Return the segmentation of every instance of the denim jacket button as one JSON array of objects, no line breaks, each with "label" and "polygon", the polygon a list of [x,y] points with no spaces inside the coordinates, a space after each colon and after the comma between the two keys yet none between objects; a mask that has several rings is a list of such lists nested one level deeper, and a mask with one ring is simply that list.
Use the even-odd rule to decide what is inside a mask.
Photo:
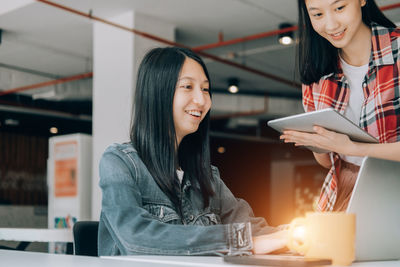
[{"label": "denim jacket button", "polygon": [[194,219],[194,215],[190,215],[189,218],[189,220],[193,220]]}]

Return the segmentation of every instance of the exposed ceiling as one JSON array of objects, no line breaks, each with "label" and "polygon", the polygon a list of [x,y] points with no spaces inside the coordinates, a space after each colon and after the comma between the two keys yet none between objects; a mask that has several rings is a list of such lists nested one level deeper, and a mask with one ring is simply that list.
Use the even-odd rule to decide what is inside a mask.
[{"label": "exposed ceiling", "polygon": [[[0,69],[15,69],[49,78],[64,77],[92,71],[92,21],[88,19],[34,0],[1,0],[0,11],[0,27],[3,31],[0,48]],[[297,1],[293,0],[129,0],[51,0],[53,2],[106,19],[129,10],[148,15],[176,26],[176,42],[192,47],[195,47],[217,42],[220,31],[225,41],[237,38],[278,29],[279,24],[285,22],[297,24]],[[266,38],[208,50],[206,52],[222,57],[232,56],[230,60],[291,81],[299,82],[295,74],[295,46],[283,46],[278,43],[277,35]],[[239,78],[241,91],[257,94],[280,94],[300,97],[300,89],[246,71],[206,59],[207,64],[214,87],[224,89],[227,85],[227,78],[234,76]],[[400,8],[395,8],[384,12],[394,22],[400,22]],[[79,89],[76,94],[67,96],[76,100],[89,100],[91,94]],[[379,7],[399,3],[399,0],[377,0]],[[0,80],[0,91],[11,89],[3,85]],[[28,93],[34,93],[37,89]]]},{"label": "exposed ceiling", "polygon": [[[194,47],[218,41],[218,33],[222,32],[225,40],[237,38],[277,29],[280,23],[285,22],[296,24],[297,16],[296,0],[288,0],[178,0],[52,0],[55,2],[106,19],[122,12],[129,10],[153,16],[177,26],[176,42]],[[59,77],[68,76],[91,71],[92,53],[92,22],[88,19],[37,1],[27,0],[18,0],[29,4],[5,13],[0,11],[0,26],[3,30],[2,42],[0,52],[0,63],[10,66],[29,69]],[[256,40],[206,51],[219,56],[244,53],[243,57],[237,57],[234,61],[289,80],[294,80],[295,58],[295,46],[285,47],[279,44],[276,36]],[[213,61],[207,61],[214,84],[218,87],[226,87],[227,77],[239,76],[242,88],[250,90],[260,90],[264,92],[292,92],[299,89],[248,72]],[[400,20],[400,8],[384,12],[393,20]],[[400,2],[397,0],[377,0],[378,4],[382,6]],[[17,0],[2,0],[2,2],[14,2]]]}]

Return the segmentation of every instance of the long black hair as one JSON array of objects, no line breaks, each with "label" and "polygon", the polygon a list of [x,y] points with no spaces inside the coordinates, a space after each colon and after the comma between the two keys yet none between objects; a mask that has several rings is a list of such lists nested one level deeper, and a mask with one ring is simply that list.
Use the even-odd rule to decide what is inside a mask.
[{"label": "long black hair", "polygon": [[176,167],[180,166],[192,181],[199,183],[205,207],[209,205],[209,197],[214,194],[211,184],[212,174],[210,161],[209,140],[209,111],[201,122],[197,131],[184,137],[180,144],[177,154],[175,149],[177,142],[173,117],[173,100],[176,86],[180,72],[186,58],[191,58],[201,65],[208,80],[210,80],[206,67],[201,58],[189,49],[174,47],[154,48],[146,54],[139,66],[134,104],[134,114],[130,134],[130,138],[138,153],[160,188],[177,206],[179,202],[177,191]]},{"label": "long black hair", "polygon": [[[300,42],[298,48],[298,64],[301,82],[307,85],[317,82],[325,75],[338,72],[338,54],[339,50],[328,41],[317,33],[312,26],[305,2],[307,0],[298,0],[299,22],[298,22]],[[362,8],[362,20],[365,25],[370,26],[373,22],[388,28],[396,28],[396,25],[383,14],[376,4],[374,0],[366,0],[366,4]]]}]

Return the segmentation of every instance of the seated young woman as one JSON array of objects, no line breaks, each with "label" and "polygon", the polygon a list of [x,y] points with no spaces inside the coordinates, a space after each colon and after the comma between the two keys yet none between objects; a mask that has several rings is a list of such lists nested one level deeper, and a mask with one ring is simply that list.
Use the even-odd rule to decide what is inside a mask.
[{"label": "seated young woman", "polygon": [[142,254],[165,255],[208,255],[263,254],[282,248],[286,243],[286,233],[268,225],[264,218],[256,218],[248,204],[243,200],[235,198],[221,179],[217,168],[210,165],[209,136],[209,122],[211,102],[211,91],[210,80],[206,67],[201,59],[190,50],[176,47],[154,49],[147,53],[140,65],[138,73],[132,125],[129,143],[111,145],[103,154],[100,164],[100,186],[102,190],[102,208],[99,226],[98,247],[99,255],[119,255]]}]

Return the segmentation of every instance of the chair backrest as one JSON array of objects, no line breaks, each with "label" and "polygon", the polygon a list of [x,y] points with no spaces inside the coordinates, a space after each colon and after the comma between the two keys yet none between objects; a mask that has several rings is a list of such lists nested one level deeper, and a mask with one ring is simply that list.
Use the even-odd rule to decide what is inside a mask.
[{"label": "chair backrest", "polygon": [[74,243],[74,247],[75,255],[94,256],[98,256],[98,229],[99,221],[79,221],[74,224],[73,229]]}]

